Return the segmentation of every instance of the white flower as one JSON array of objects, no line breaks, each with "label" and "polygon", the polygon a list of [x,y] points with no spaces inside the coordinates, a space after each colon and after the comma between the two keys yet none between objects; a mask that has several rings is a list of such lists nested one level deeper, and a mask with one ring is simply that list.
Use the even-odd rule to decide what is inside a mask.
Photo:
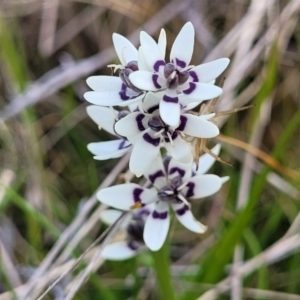
[{"label": "white flower", "polygon": [[[189,66],[192,56],[194,44],[194,26],[189,22],[184,25],[173,44],[170,55],[170,63],[166,63],[164,59],[164,52],[147,33],[141,31],[140,38],[142,52],[139,58],[139,70],[130,74],[129,78],[132,84],[138,88],[145,91],[157,91],[164,90],[159,106],[160,115],[164,122],[172,126],[178,126],[180,119],[180,101],[201,103],[204,100],[211,99],[218,96],[222,93],[222,89],[210,83],[223,72],[229,63],[229,59],[224,58],[197,66]],[[140,65],[140,59],[144,61]]]},{"label": "white flower", "polygon": [[[115,242],[104,247],[103,252],[102,250],[101,255],[104,259],[113,260],[123,260],[128,259],[136,255],[142,251],[146,249],[143,239],[143,234],[145,222],[146,219],[151,212],[153,207],[151,204],[146,207],[141,208],[133,211],[129,214],[121,224],[121,229],[126,233],[126,239],[121,241]],[[104,223],[108,225],[112,225],[119,219],[122,214],[122,211],[112,209],[108,209],[101,212],[100,216],[100,220]]]},{"label": "white flower", "polygon": [[221,178],[215,175],[210,174],[206,175],[192,173],[192,163],[188,164],[183,164],[178,162],[173,159],[167,160],[163,163],[161,157],[157,157],[147,171],[145,176],[156,189],[145,188],[133,183],[114,186],[102,190],[98,192],[97,197],[101,202],[116,208],[124,210],[144,206],[151,203],[156,203],[152,212],[147,218],[143,235],[145,243],[152,251],[156,251],[161,248],[167,236],[170,222],[169,205],[173,209],[177,218],[181,224],[191,231],[198,233],[205,233],[206,227],[195,219],[190,209],[190,205],[189,200],[197,199],[209,196],[217,192],[221,187],[224,182],[228,180],[228,177]]},{"label": "white flower", "polygon": [[139,107],[146,112],[136,111],[129,114],[116,123],[115,129],[118,134],[127,138],[133,144],[133,148],[129,165],[131,171],[138,177],[144,174],[147,169],[159,154],[161,146],[166,148],[169,155],[178,160],[185,163],[191,161],[192,155],[192,151],[189,143],[183,138],[187,135],[192,137],[205,138],[211,138],[216,136],[220,133],[218,127],[208,120],[215,115],[211,114],[196,116],[185,112],[183,109],[180,114],[180,123],[176,126],[170,126],[164,123],[160,117],[158,110],[160,99],[156,94],[148,92],[144,100],[143,105]]},{"label": "white flower", "polygon": [[104,106],[126,106],[141,101],[143,98],[145,93],[130,83],[129,74],[138,70],[138,52],[131,42],[121,35],[114,33],[113,36],[113,43],[118,57],[121,63],[119,66],[111,65],[117,69],[121,69],[119,77],[111,76],[93,76],[88,78],[87,81],[88,86],[94,90],[83,94],[86,100],[93,104]]},{"label": "white flower", "polygon": [[93,159],[100,160],[104,160],[113,158],[117,158],[123,156],[124,154],[132,149],[131,144],[127,139],[123,137],[121,138],[117,135],[114,129],[114,126],[117,120],[118,120],[124,115],[130,111],[115,111],[109,108],[92,105],[87,107],[87,113],[91,118],[99,127],[100,130],[102,128],[113,135],[117,136],[120,139],[109,141],[90,143],[87,146],[88,150],[95,155]]}]

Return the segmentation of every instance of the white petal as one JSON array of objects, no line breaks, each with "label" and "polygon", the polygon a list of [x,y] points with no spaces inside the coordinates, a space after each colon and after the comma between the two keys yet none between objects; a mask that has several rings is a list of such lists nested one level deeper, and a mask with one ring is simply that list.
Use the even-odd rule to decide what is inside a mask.
[{"label": "white petal", "polygon": [[192,156],[192,152],[190,144],[185,141],[179,136],[177,138],[173,140],[174,147],[169,141],[169,143],[165,142],[165,147],[167,150],[168,154],[174,158],[174,159],[179,161],[183,163],[189,163],[191,160]]},{"label": "white petal", "polygon": [[195,35],[194,28],[191,22],[187,22],[183,27],[176,38],[172,46],[171,52],[170,55],[170,61],[172,61],[178,66],[182,68],[184,68],[188,66],[191,60],[193,52],[194,44],[194,37]]},{"label": "white petal", "polygon": [[229,176],[225,176],[220,178],[222,183],[223,184],[227,182],[230,178]]},{"label": "white petal", "polygon": [[219,96],[223,93],[221,88],[214,85],[209,84],[205,83],[189,82],[179,87],[183,93],[193,100],[193,101],[190,102],[199,102],[199,103],[205,100],[211,99]]},{"label": "white petal", "polygon": [[167,124],[171,126],[178,126],[180,118],[180,107],[179,100],[175,91],[167,90],[162,98],[160,102],[159,109],[160,115],[163,121]]},{"label": "white petal", "polygon": [[106,107],[102,107],[93,105],[91,105],[86,108],[87,113],[92,120],[101,128],[114,135],[116,135],[114,128],[115,120],[117,116],[117,111],[114,112],[112,109]]},{"label": "white petal", "polygon": [[95,91],[98,92],[102,92],[117,91],[121,90],[122,85],[122,81],[119,77],[113,76],[106,76],[100,75],[102,76],[94,76],[88,77],[86,81],[89,87]]},{"label": "white petal", "polygon": [[190,73],[194,72],[196,74],[191,74],[193,75],[197,74],[196,75],[198,78],[198,82],[202,82],[211,84],[210,82],[219,76],[227,67],[230,61],[228,58],[222,58],[217,60],[197,66],[190,70]]},{"label": "white petal", "polygon": [[[215,161],[215,160],[210,154],[206,153],[199,158],[198,171],[197,169],[196,174],[201,175],[199,174],[204,174],[211,168]],[[211,149],[211,150],[214,154],[218,156],[220,152],[221,146],[222,145],[218,144],[216,146]]]},{"label": "white petal", "polygon": [[143,110],[148,113],[151,114],[156,110],[159,108],[159,104],[161,99],[161,97],[157,95],[157,93],[148,92],[146,95],[142,105]]},{"label": "white petal", "polygon": [[128,141],[120,139],[119,140],[115,140],[102,142],[90,143],[87,146],[88,150],[95,155],[94,159],[100,160],[104,160],[112,158],[117,158],[123,156],[126,152],[130,150],[130,145],[131,145]]},{"label": "white petal", "polygon": [[181,224],[189,230],[200,234],[205,232],[207,227],[195,219],[190,209],[186,204],[182,203],[180,204],[172,204],[172,206],[175,212],[176,217]]},{"label": "white petal", "polygon": [[132,183],[117,185],[100,190],[97,194],[97,199],[101,202],[108,205],[121,210],[128,210],[137,203],[147,204],[156,201],[157,197],[156,191],[149,189],[142,188],[140,185]]},{"label": "white petal", "polygon": [[156,159],[150,165],[147,169],[144,174],[145,178],[146,176],[150,182],[158,189],[159,189],[167,185],[167,183],[165,171],[162,159],[162,158],[160,155],[156,157]]},{"label": "white petal", "polygon": [[187,191],[186,198],[195,199],[211,196],[212,195],[219,191],[222,185],[222,181],[220,177],[212,174],[207,174],[209,175],[198,175],[193,177],[189,180],[189,184],[187,188]]},{"label": "white petal", "polygon": [[121,35],[114,33],[112,37],[115,50],[117,54],[119,59],[123,66],[126,66],[129,62],[138,60],[138,52],[137,50],[131,42],[126,38]]},{"label": "white petal", "polygon": [[129,78],[132,84],[138,88],[145,91],[156,91],[161,89],[165,87],[166,83],[165,84],[165,79],[161,77],[157,74],[152,72],[146,71],[134,71],[136,72],[132,72],[129,76]]},{"label": "white petal", "polygon": [[145,132],[136,142],[134,145],[129,163],[129,167],[132,173],[133,173],[138,177],[142,176],[150,165],[156,158],[159,154],[160,148],[160,137],[155,137],[148,132]]},{"label": "white petal", "polygon": [[123,100],[120,95],[120,92],[116,91],[113,91],[109,92],[87,92],[84,94],[84,98],[91,103],[96,105],[109,106],[116,106],[114,105],[122,106],[128,106],[128,105],[139,101],[143,99],[144,95],[145,94],[142,94],[138,96],[133,98],[129,97],[127,97],[128,99]]},{"label": "white petal", "polygon": [[[115,223],[121,216],[123,213],[122,211],[113,209],[107,209],[102,211],[101,210],[99,217],[102,222],[107,225],[111,225]],[[124,222],[123,223],[124,225]]]},{"label": "white petal", "polygon": [[149,66],[144,54],[142,46],[139,47],[138,58],[138,69],[141,71],[147,71],[152,72],[152,68]]},{"label": "white petal", "polygon": [[168,233],[170,222],[169,209],[168,204],[159,201],[155,207],[151,215],[149,215],[146,221],[144,231],[144,241],[147,246],[150,250],[155,251],[159,250],[163,245],[166,239]]},{"label": "white petal", "polygon": [[190,157],[190,161],[187,163],[183,163],[177,160],[173,159],[171,159],[168,165],[168,177],[171,179],[180,175],[182,178],[183,183],[187,181],[191,178],[192,174],[192,168],[193,160],[191,156]]},{"label": "white petal", "polygon": [[139,249],[133,249],[129,247],[128,242],[123,241],[125,242],[118,242],[105,246],[102,252],[101,253],[101,257],[108,260],[117,260],[115,261],[121,260],[125,260],[133,257],[137,254]]},{"label": "white petal", "polygon": [[163,58],[165,57],[167,41],[166,38],[166,33],[164,29],[161,29],[160,34],[158,40],[158,46],[161,52]]},{"label": "white petal", "polygon": [[136,135],[145,130],[148,128],[147,122],[148,122],[149,117],[144,114],[140,112],[132,112],[117,122],[116,121],[115,128],[116,132],[120,135],[126,137],[130,137]]},{"label": "white petal", "polygon": [[190,108],[191,105],[194,105],[195,108],[197,106],[205,100],[200,100],[195,102],[195,100],[191,98],[187,95],[183,94],[179,94],[178,97],[179,99],[179,103],[184,107],[182,108],[186,111],[191,110],[189,109],[187,109],[186,106],[190,106],[188,107]]},{"label": "white petal", "polygon": [[164,56],[163,56],[159,47],[151,36],[150,36],[145,32],[142,31],[140,34],[140,41],[141,45],[143,48],[143,52],[148,64],[152,69],[152,71],[158,72],[163,67],[165,63],[164,60]]},{"label": "white petal", "polygon": [[219,134],[219,130],[217,126],[211,122],[207,120],[206,120],[200,116],[198,116],[190,114],[182,114],[180,118],[180,124],[178,128],[178,130],[182,131],[186,134],[193,137],[204,138],[211,138],[216,136]]}]

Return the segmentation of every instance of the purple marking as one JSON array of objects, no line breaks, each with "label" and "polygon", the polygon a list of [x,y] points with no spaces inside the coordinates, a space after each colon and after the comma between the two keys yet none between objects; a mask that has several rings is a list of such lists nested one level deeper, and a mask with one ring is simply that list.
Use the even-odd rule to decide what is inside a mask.
[{"label": "purple marking", "polygon": [[126,92],[127,88],[125,84],[123,82],[121,89],[121,91],[119,93],[121,100],[125,101],[130,99],[130,97],[126,95]]},{"label": "purple marking", "polygon": [[175,173],[178,172],[178,173],[182,178],[185,174],[185,171],[177,167],[174,167],[170,169],[169,172],[170,175]]},{"label": "purple marking", "polygon": [[142,195],[143,189],[139,188],[135,188],[133,191],[133,198],[135,203],[142,203],[142,201],[140,197],[141,193]]},{"label": "purple marking", "polygon": [[127,245],[131,250],[136,251],[139,247],[137,243],[135,241],[131,240],[132,241],[127,242]]},{"label": "purple marking", "polygon": [[196,73],[196,72],[193,71],[189,71],[189,75],[193,78],[193,82],[199,82],[199,79]]},{"label": "purple marking", "polygon": [[164,177],[165,176],[162,170],[160,170],[156,172],[153,174],[149,175],[149,180],[153,183],[154,183],[156,179],[160,177]]},{"label": "purple marking", "polygon": [[184,94],[191,94],[196,88],[196,84],[192,82],[189,83],[189,88],[183,91]]},{"label": "purple marking", "polygon": [[123,139],[119,145],[118,150],[125,149],[123,148],[127,148],[131,145],[126,143],[129,142],[125,139]]},{"label": "purple marking", "polygon": [[160,77],[156,74],[153,74],[152,76],[152,80],[155,87],[155,88],[160,89],[161,87],[161,86],[158,82],[158,78]]},{"label": "purple marking", "polygon": [[186,186],[188,188],[185,196],[186,198],[190,198],[190,197],[194,196],[194,190],[195,184],[193,182],[189,182]]},{"label": "purple marking", "polygon": [[159,105],[155,105],[155,106],[149,108],[147,111],[150,115],[152,113],[156,110],[159,109]]},{"label": "purple marking", "polygon": [[156,73],[157,72],[158,72],[160,67],[163,66],[167,65],[166,64],[165,61],[161,60],[157,60],[159,61],[156,61],[153,67]]},{"label": "purple marking", "polygon": [[178,58],[174,59],[176,60],[176,65],[182,68],[185,68],[186,67],[186,63],[183,61],[178,59]]},{"label": "purple marking", "polygon": [[176,214],[180,216],[183,216],[186,212],[186,211],[190,210],[189,209],[188,205],[185,204],[184,206],[177,210],[176,209]]},{"label": "purple marking", "polygon": [[178,103],[179,100],[178,97],[172,97],[165,95],[164,95],[162,100],[168,103]]},{"label": "purple marking", "polygon": [[157,212],[155,209],[152,214],[153,219],[159,219],[163,220],[167,218],[168,214],[168,213],[167,211],[163,212]]},{"label": "purple marking", "polygon": [[144,216],[148,216],[150,214],[150,210],[149,210],[145,208],[138,210],[137,215],[141,217]]},{"label": "purple marking", "polygon": [[144,124],[143,126],[142,120],[143,120],[145,116],[144,114],[140,114],[136,116],[136,120],[138,128],[140,131],[144,131],[145,129]]},{"label": "purple marking", "polygon": [[185,128],[187,123],[187,119],[188,120],[186,116],[182,115],[180,117],[180,124],[176,129],[176,130],[181,131],[183,131]]},{"label": "purple marking", "polygon": [[156,147],[159,146],[160,142],[160,138],[155,138],[151,137],[148,133],[146,133],[143,135],[143,139],[150,144]]}]

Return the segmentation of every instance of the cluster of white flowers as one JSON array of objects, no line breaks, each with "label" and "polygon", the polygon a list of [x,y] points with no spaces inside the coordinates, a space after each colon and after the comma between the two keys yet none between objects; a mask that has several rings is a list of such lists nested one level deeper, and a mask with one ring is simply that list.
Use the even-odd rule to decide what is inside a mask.
[{"label": "cluster of white flowers", "polygon": [[[91,143],[87,147],[94,155],[95,159],[101,160],[120,157],[131,151],[129,168],[137,177],[144,176],[147,180],[146,188],[132,182],[103,189],[96,195],[101,202],[118,209],[132,211],[124,225],[127,233],[127,240],[109,245],[103,251],[103,256],[112,259],[125,259],[134,255],[146,246],[154,251],[161,248],[167,236],[170,223],[169,205],[171,206],[178,221],[192,232],[203,233],[207,227],[195,220],[191,210],[190,200],[209,196],[217,192],[228,178],[205,173],[214,162],[214,158],[205,153],[200,159],[197,171],[193,158],[193,148],[191,142],[194,138],[213,138],[219,134],[219,129],[212,121],[214,113],[196,115],[192,110],[205,100],[209,100],[219,96],[222,92],[221,88],[214,85],[215,79],[225,70],[229,63],[229,59],[225,58],[197,66],[189,65],[194,47],[194,27],[189,21],[183,27],[173,43],[170,54],[170,62],[165,62],[165,55],[167,42],[165,32],[162,28],[157,42],[145,32],[140,33],[140,46],[137,50],[128,39],[118,34],[113,34],[113,43],[121,65],[110,65],[115,71],[119,70],[119,76],[92,76],[87,79],[87,83],[92,90],[84,95],[85,99],[94,105],[87,107],[87,114],[102,128],[118,138],[111,141]],[[103,212],[100,219],[109,224],[117,219],[121,212],[112,209]],[[220,146],[216,145],[212,150],[215,155],[219,154]],[[116,110],[112,107],[117,105],[122,109]]]}]

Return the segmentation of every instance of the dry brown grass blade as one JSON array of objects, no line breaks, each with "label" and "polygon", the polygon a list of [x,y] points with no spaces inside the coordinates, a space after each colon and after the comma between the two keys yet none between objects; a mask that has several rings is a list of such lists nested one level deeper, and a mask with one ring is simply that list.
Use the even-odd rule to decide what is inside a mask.
[{"label": "dry brown grass blade", "polygon": [[216,139],[242,149],[250,153],[255,156],[275,170],[279,173],[288,177],[293,180],[298,181],[300,181],[300,173],[289,168],[284,166],[276,160],[269,155],[263,151],[254,147],[253,146],[242,141],[234,138],[225,136],[221,134],[216,138]]}]

